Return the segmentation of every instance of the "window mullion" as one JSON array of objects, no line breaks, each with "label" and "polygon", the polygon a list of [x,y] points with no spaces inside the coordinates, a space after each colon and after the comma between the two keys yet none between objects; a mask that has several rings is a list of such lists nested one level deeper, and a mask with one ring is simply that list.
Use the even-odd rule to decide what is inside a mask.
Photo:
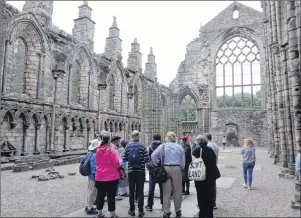
[{"label": "window mullion", "polygon": [[253,108],[253,80],[252,67],[253,61],[250,65],[250,69],[251,83],[251,105]]}]

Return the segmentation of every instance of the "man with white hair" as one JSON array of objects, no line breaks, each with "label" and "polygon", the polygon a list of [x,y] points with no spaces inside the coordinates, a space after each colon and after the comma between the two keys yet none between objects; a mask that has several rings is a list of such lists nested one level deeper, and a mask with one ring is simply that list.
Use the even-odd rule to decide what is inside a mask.
[{"label": "man with white hair", "polygon": [[143,217],[145,213],[143,209],[144,203],[144,190],[145,172],[145,168],[146,164],[149,164],[149,158],[147,150],[145,146],[142,142],[139,142],[140,136],[139,131],[135,130],[132,133],[132,140],[134,141],[128,143],[125,149],[123,160],[124,162],[128,162],[128,166],[129,174],[128,172],[129,186],[129,198],[130,208],[128,214],[135,217],[135,206],[134,201],[135,189],[136,187],[138,196],[138,201],[139,217]]},{"label": "man with white hair", "polygon": [[206,168],[206,179],[202,181],[195,181],[195,188],[196,186],[198,204],[200,212],[199,213],[199,218],[204,217],[213,217],[213,209],[214,205],[212,197],[214,193],[214,187],[216,180],[220,177],[220,173],[217,167],[216,155],[213,150],[207,146],[208,140],[203,135],[199,135],[196,137],[196,141],[199,146],[192,151],[192,155],[196,158],[202,157],[204,163]]}]

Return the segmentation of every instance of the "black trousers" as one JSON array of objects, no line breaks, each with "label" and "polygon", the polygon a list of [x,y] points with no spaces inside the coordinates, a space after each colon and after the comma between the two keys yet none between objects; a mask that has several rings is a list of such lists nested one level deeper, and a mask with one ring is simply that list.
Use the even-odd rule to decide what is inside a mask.
[{"label": "black trousers", "polygon": [[137,171],[138,172],[132,171],[134,172],[129,172],[128,176],[129,182],[129,196],[130,210],[135,210],[135,205],[134,203],[135,193],[138,198],[138,207],[139,211],[143,211],[144,201],[144,188],[145,174],[146,173]]},{"label": "black trousers", "polygon": [[113,181],[95,181],[95,185],[98,191],[97,192],[96,202],[97,210],[102,210],[104,205],[104,199],[107,194],[108,210],[110,212],[115,211],[115,197],[117,189],[118,181],[120,180],[115,180]]},{"label": "black trousers", "polygon": [[208,181],[204,180],[206,181],[195,181],[195,185],[197,193],[197,197],[199,208],[199,218],[208,217],[213,217],[213,198],[212,200],[213,195],[214,183],[213,181]]},{"label": "black trousers", "polygon": [[213,200],[213,206],[216,206],[216,198],[217,190],[216,181],[214,182],[213,193],[213,198],[212,196]]},{"label": "black trousers", "polygon": [[[189,192],[190,182],[191,181],[182,181],[182,192]],[[185,188],[186,185],[186,190]]]},{"label": "black trousers", "polygon": [[[154,204],[154,194],[156,183],[151,175],[149,175],[149,184],[148,201],[148,206],[152,208],[153,204]],[[162,183],[157,183],[159,184],[160,194],[160,203],[163,204],[163,192]]]}]

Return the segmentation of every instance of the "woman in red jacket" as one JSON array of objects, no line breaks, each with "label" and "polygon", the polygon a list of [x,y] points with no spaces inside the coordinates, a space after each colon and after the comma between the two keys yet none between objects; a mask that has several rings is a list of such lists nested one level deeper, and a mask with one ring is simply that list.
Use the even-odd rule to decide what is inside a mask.
[{"label": "woman in red jacket", "polygon": [[113,144],[111,144],[110,137],[109,133],[103,135],[101,145],[97,148],[96,155],[96,168],[95,183],[98,190],[96,202],[98,213],[97,218],[103,218],[102,210],[104,205],[104,199],[107,194],[108,207],[108,211],[111,213],[111,217],[116,218],[115,207],[115,197],[117,189],[117,186],[120,175],[118,170],[121,166],[121,164],[118,152]]}]

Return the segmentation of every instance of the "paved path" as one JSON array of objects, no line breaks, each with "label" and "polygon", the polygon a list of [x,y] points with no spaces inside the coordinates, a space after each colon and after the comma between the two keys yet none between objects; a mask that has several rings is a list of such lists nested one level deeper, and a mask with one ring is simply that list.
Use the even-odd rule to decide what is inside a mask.
[{"label": "paved path", "polygon": [[[222,176],[217,182],[217,204],[218,208],[215,212],[215,216],[220,217],[290,217],[298,217],[300,212],[290,208],[290,203],[292,195],[294,191],[293,181],[279,178],[280,166],[272,164],[272,160],[268,156],[267,149],[261,148],[257,148],[257,161],[253,177],[254,190],[245,190],[242,185],[243,182],[241,166],[241,156],[238,148],[227,148],[225,150],[220,148],[219,166]],[[183,196],[182,207],[183,217],[192,217],[198,213],[195,187],[191,181],[191,195],[187,196]],[[127,212],[129,208],[128,197],[122,200],[117,202],[117,212],[120,217],[128,217]],[[161,206],[158,198],[156,198],[153,212],[146,212],[145,217],[158,217],[162,216]],[[65,217],[94,217],[92,216],[87,216],[84,212],[84,207],[64,216]],[[148,183],[145,183],[145,195],[147,195]],[[106,216],[110,216],[106,210],[108,205],[105,205]],[[145,197],[145,204],[147,201],[147,197]],[[156,196],[158,196],[158,191],[156,191]]]}]

